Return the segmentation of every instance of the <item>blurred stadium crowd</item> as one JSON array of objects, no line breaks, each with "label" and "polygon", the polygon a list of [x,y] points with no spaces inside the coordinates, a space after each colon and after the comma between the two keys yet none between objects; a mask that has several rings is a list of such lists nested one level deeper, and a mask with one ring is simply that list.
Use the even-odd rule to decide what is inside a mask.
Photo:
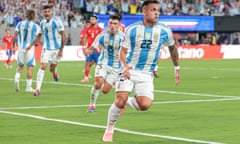
[{"label": "blurred stadium crowd", "polygon": [[[25,18],[25,11],[29,9],[34,9],[37,14],[36,22],[39,23],[43,17],[41,10],[42,6],[48,4],[52,4],[54,7],[54,14],[62,20],[65,27],[68,28],[76,28],[83,29],[86,19],[92,14],[114,14],[112,13],[131,14],[135,15],[137,14],[141,14],[141,5],[144,0],[0,0],[0,27],[15,27],[17,23]],[[240,15],[240,0],[158,0],[161,2],[161,6],[160,10],[162,15],[199,15],[206,16],[204,15],[221,16],[229,16]],[[176,37],[180,37],[180,40],[177,39],[177,43],[182,44],[195,44],[199,43],[204,44],[240,44],[240,37],[239,33],[232,33],[230,34],[226,33],[222,34],[216,33],[205,33],[201,34],[197,33],[184,33],[180,34],[176,34]],[[196,35],[198,36],[196,39]]]}]

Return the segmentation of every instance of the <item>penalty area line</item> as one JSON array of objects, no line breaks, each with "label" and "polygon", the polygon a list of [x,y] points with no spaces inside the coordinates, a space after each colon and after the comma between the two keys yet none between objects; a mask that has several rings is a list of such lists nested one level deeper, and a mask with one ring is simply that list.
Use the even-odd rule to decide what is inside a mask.
[{"label": "penalty area line", "polygon": [[[31,118],[40,120],[51,121],[62,123],[74,125],[76,125],[90,127],[105,129],[107,127],[99,125],[91,124],[76,122],[65,120],[58,119],[52,118],[46,118],[48,117],[34,115],[21,113],[5,111],[0,111],[0,113],[5,114],[18,116]],[[115,131],[117,131],[130,134],[145,136],[149,137],[153,137],[167,139],[181,141],[196,143],[203,144],[223,144],[218,142],[213,142],[200,140],[184,138],[179,137],[169,136],[154,134],[139,132],[124,129],[116,128],[115,127]]]}]

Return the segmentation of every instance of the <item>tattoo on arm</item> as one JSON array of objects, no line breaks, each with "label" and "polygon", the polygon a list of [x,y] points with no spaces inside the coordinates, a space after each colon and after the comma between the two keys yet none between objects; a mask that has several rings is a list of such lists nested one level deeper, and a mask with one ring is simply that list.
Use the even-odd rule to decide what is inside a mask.
[{"label": "tattoo on arm", "polygon": [[61,41],[61,49],[63,49],[65,40],[65,35],[64,31],[61,31],[62,40]]},{"label": "tattoo on arm", "polygon": [[180,65],[178,63],[178,58],[179,58],[177,49],[175,45],[167,47],[169,48],[169,51],[174,65],[176,66]]}]

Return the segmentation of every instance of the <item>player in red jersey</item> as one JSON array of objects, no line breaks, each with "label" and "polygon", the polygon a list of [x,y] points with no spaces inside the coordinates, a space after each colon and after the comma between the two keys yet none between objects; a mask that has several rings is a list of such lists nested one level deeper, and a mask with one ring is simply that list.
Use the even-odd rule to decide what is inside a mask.
[{"label": "player in red jersey", "polygon": [[84,73],[84,79],[83,79],[79,82],[88,82],[89,80],[89,75],[91,66],[95,63],[97,63],[99,54],[97,51],[95,51],[91,53],[89,53],[91,46],[93,42],[99,33],[100,34],[102,32],[102,28],[99,27],[97,23],[98,17],[96,15],[92,15],[91,17],[90,15],[90,21],[91,25],[87,28],[86,29],[84,33],[83,44],[83,45],[85,48],[83,50],[86,57],[86,61]]},{"label": "player in red jersey", "polygon": [[10,29],[8,27],[5,31],[6,33],[4,37],[2,39],[2,43],[3,43],[6,45],[4,46],[6,50],[6,54],[8,58],[7,59],[5,65],[7,68],[12,68],[11,59],[11,58],[13,54],[13,46],[12,48],[13,44],[14,37],[15,36],[11,35]]}]

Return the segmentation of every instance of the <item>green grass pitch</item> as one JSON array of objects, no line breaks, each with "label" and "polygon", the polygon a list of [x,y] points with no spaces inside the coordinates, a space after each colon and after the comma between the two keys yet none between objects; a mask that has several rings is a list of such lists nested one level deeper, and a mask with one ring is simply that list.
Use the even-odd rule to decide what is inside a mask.
[{"label": "green grass pitch", "polygon": [[[159,62],[158,74],[161,77],[154,80],[155,86],[155,97],[153,105],[148,111],[140,112],[128,107],[116,126],[114,138],[114,144],[169,144],[214,143],[237,144],[240,140],[240,71],[239,60],[180,60],[181,70],[181,79],[179,87],[175,85],[173,65],[170,60],[163,60]],[[30,93],[25,92],[26,78],[26,69],[22,72],[19,92],[15,92],[13,79],[16,71],[16,62],[12,69],[6,69],[3,63],[0,64],[0,144],[102,144],[102,136],[104,132],[106,124],[108,110],[114,99],[114,89],[107,95],[100,93],[97,103],[96,111],[93,113],[86,113],[89,102],[89,93],[94,80],[92,77],[89,83],[83,85],[78,81],[83,78],[83,70],[84,62],[61,62],[58,67],[60,78],[59,82],[54,82],[49,70],[46,71],[40,97],[35,97]],[[34,67],[33,80],[36,80],[36,74],[39,67],[39,63]],[[94,68],[91,69],[91,76],[94,72]],[[32,86],[35,87],[35,81]]]}]

